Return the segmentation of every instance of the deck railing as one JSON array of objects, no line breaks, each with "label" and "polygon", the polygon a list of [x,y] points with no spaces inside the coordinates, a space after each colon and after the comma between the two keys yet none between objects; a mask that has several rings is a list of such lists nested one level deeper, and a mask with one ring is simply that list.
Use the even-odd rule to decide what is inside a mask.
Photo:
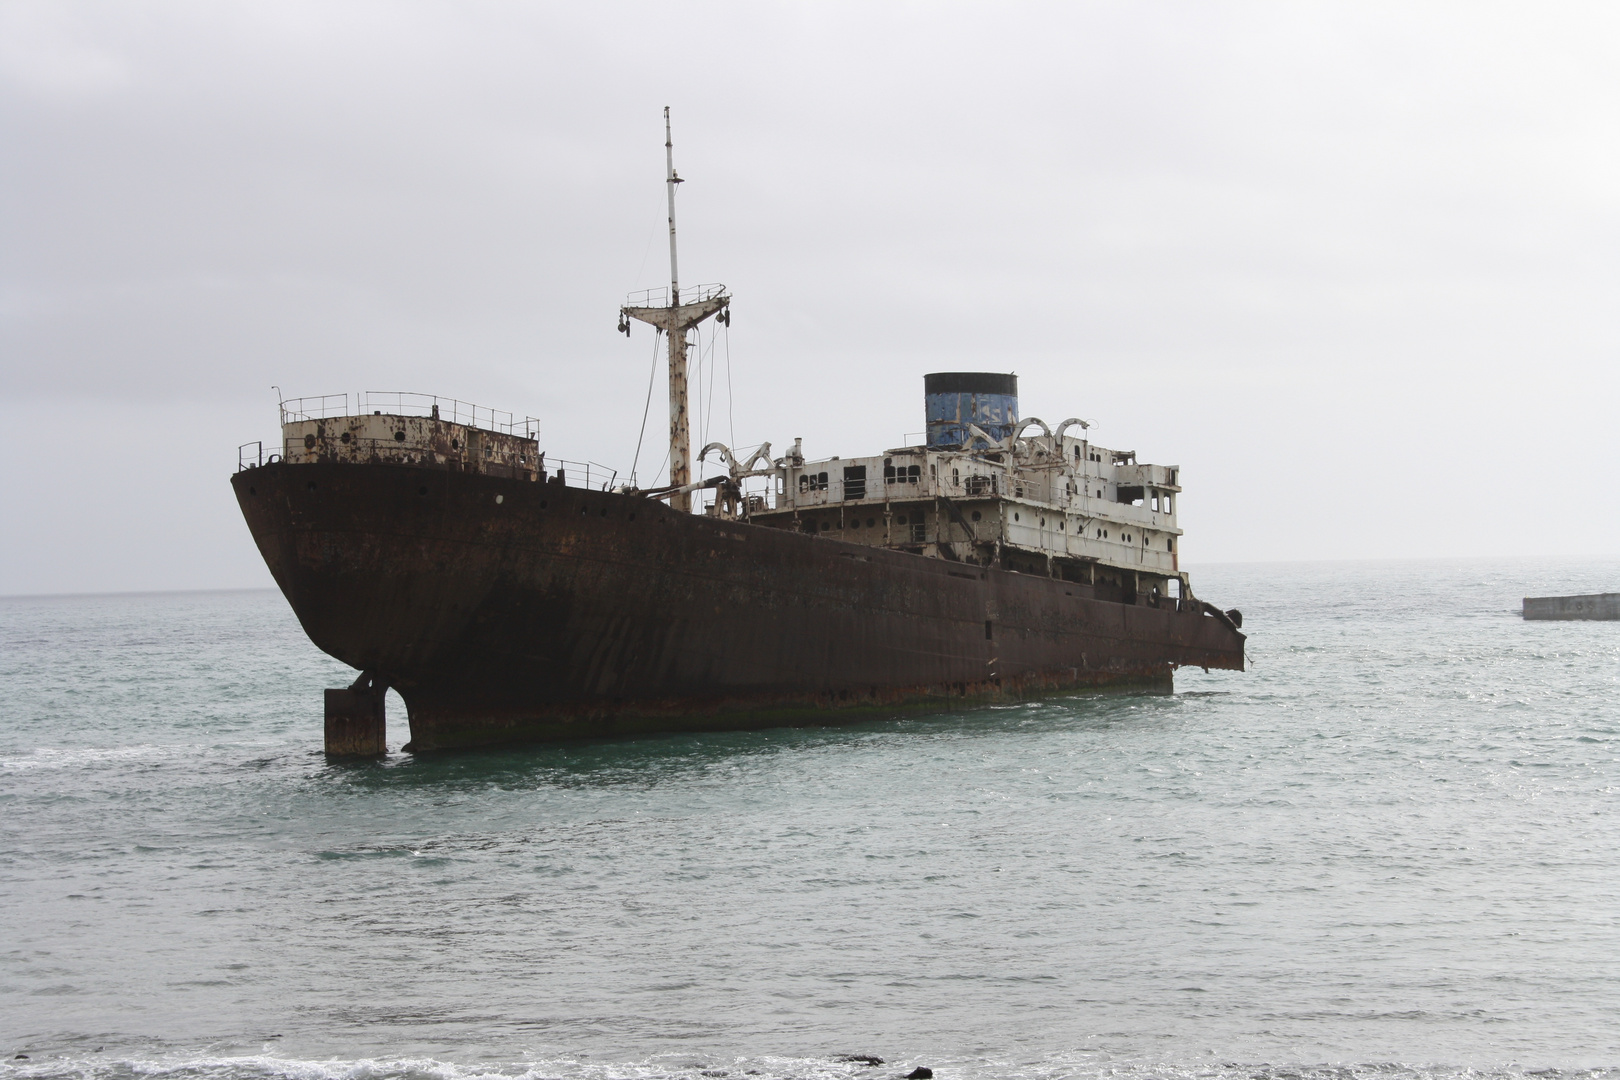
[{"label": "deck railing", "polygon": [[280,404],[281,423],[375,414],[436,418],[472,427],[535,439],[540,422],[532,417],[516,418],[513,413],[436,395],[394,391],[366,391],[357,393],[322,395],[283,400]]},{"label": "deck railing", "polygon": [[[544,479],[560,478],[569,486],[607,491],[613,488],[617,478],[617,470],[595,462],[548,458],[543,453],[532,458],[521,454],[514,460],[506,455],[446,454],[427,448],[378,439],[360,439],[326,448],[338,459],[360,463],[372,462],[429,466],[447,466],[451,460],[477,462],[478,471],[487,471],[489,466],[545,471]],[[261,440],[239,445],[238,472],[285,461],[297,464],[324,453],[293,442],[266,443]]]},{"label": "deck railing", "polygon": [[[631,293],[626,298],[625,307],[669,307],[670,291],[668,287],[664,287]],[[723,284],[715,283],[694,285],[681,288],[681,305],[696,304],[724,294],[727,290]]]}]

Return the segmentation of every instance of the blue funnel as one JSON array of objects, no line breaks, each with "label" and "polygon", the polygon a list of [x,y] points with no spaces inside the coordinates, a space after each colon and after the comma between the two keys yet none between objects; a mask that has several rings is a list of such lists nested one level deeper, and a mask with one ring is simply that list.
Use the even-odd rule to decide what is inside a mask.
[{"label": "blue funnel", "polygon": [[927,445],[931,448],[948,448],[961,446],[969,440],[968,424],[975,424],[994,439],[1000,440],[1010,436],[1018,420],[1017,376],[1012,374],[988,373],[935,373],[925,375]]}]

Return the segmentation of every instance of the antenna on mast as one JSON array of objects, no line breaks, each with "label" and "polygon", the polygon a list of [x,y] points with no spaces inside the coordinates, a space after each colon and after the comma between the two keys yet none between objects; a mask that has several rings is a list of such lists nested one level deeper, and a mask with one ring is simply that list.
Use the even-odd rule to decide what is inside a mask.
[{"label": "antenna on mast", "polygon": [[675,199],[676,185],[683,182],[676,172],[673,163],[673,155],[670,114],[670,109],[666,105],[664,112],[666,131],[666,161],[667,171],[666,182],[668,197],[668,214],[671,280],[671,307],[678,307],[680,303],[676,235]]},{"label": "antenna on mast", "polygon": [[652,295],[636,299],[620,308],[620,329],[628,334],[628,319],[635,319],[652,325],[665,332],[668,338],[670,467],[668,476],[671,508],[683,511],[691,510],[691,491],[704,485],[691,483],[690,425],[688,413],[687,360],[687,332],[707,319],[717,315],[729,324],[729,296],[722,285],[700,286],[694,289],[692,301],[683,304],[680,296],[676,239],[675,196],[676,185],[683,182],[674,169],[670,109],[666,105],[664,112],[666,131],[666,181],[668,200],[671,286],[668,306],[654,306]]}]

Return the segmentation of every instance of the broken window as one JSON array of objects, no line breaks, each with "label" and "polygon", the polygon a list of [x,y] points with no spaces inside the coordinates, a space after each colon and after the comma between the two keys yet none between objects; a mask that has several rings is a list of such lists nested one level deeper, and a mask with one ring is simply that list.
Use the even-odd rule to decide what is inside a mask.
[{"label": "broken window", "polygon": [[968,495],[983,495],[991,492],[992,486],[990,477],[976,475],[967,478],[966,491]]},{"label": "broken window", "polygon": [[1144,488],[1140,486],[1121,485],[1117,488],[1116,501],[1120,503],[1127,503],[1133,505],[1141,505],[1144,497]]},{"label": "broken window", "polygon": [[884,471],[884,479],[886,484],[902,484],[909,483],[914,484],[920,482],[920,465],[904,466],[894,466],[888,463],[890,459],[886,459]]},{"label": "broken window", "polygon": [[844,498],[852,500],[864,499],[866,495],[866,466],[846,466],[843,471]]}]

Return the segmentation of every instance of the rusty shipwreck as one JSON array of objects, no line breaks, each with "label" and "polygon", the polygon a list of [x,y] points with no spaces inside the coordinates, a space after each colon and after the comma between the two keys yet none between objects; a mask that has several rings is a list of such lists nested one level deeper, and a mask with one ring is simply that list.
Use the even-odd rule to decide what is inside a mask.
[{"label": "rusty shipwreck", "polygon": [[1098,447],[1077,418],[1053,425],[1020,416],[1015,375],[941,372],[925,376],[926,439],[865,457],[807,460],[799,446],[776,458],[766,443],[745,458],[716,443],[697,455],[722,471],[705,481],[691,479],[686,361],[689,335],[706,320],[730,321],[730,294],[716,285],[681,291],[675,257],[673,150],[669,151],[671,288],[621,307],[620,329],[647,322],[668,340],[670,469],[667,485],[641,491],[594,467],[545,460],[536,422],[425,395],[367,394],[283,401],[280,445],[248,444],[231,484],[267,566],[314,644],[362,673],[351,688],[326,691],[327,751],[369,755],[384,751],[384,692],[393,687],[405,701],[414,751],[538,740],[834,722],[876,714],[1098,688],[1169,692],[1176,666],[1243,670],[1241,616],[1196,599],[1179,561],[1179,468],[1141,463],[1133,452]]}]

